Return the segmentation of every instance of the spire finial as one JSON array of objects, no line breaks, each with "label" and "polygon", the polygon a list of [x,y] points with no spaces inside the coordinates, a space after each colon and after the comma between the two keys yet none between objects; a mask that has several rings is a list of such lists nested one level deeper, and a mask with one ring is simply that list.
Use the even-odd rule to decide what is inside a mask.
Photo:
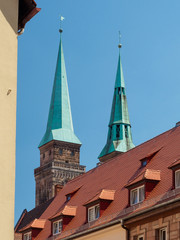
[{"label": "spire finial", "polygon": [[62,16],[60,16],[60,30],[59,28],[60,35],[63,31],[62,26],[62,22],[65,18]]},{"label": "spire finial", "polygon": [[121,32],[119,30],[119,41],[118,48],[120,49],[122,47],[121,40]]}]

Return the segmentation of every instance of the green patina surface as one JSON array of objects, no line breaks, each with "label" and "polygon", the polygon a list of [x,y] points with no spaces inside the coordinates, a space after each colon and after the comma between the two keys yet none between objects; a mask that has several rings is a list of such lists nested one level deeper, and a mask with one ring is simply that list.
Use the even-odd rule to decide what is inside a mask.
[{"label": "green patina surface", "polygon": [[46,132],[41,141],[39,145],[39,147],[53,140],[57,140],[67,142],[79,144],[81,144],[81,143],[74,133],[73,126],[70,103],[66,72],[65,63],[62,44],[62,40],[60,38],[60,42],[57,62],[55,75],[53,89],[52,93],[50,106],[48,119]]},{"label": "green patina surface", "polygon": [[117,70],[114,92],[114,93],[112,106],[110,120],[108,128],[108,133],[107,142],[100,154],[99,157],[100,158],[115,151],[124,152],[125,152],[134,147],[134,145],[132,141],[131,131],[131,127],[129,119],[129,116],[126,97],[124,80],[122,67],[120,53],[119,51],[119,56]]}]

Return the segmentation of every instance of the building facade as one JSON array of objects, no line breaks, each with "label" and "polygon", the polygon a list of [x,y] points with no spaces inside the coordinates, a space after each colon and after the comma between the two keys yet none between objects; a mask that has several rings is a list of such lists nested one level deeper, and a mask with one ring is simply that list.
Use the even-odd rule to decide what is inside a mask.
[{"label": "building facade", "polygon": [[15,184],[15,150],[16,128],[16,117],[17,71],[17,45],[18,29],[20,30],[25,27],[26,22],[32,18],[38,11],[36,8],[36,2],[29,1],[19,0],[2,0],[0,3],[0,29],[1,33],[0,44],[0,77],[1,81],[0,96],[0,109],[1,113],[0,120],[0,150],[1,154],[0,165],[0,174],[1,178],[0,185],[0,210],[2,218],[0,220],[0,230],[1,238],[6,239],[13,239],[14,230],[14,206]]}]

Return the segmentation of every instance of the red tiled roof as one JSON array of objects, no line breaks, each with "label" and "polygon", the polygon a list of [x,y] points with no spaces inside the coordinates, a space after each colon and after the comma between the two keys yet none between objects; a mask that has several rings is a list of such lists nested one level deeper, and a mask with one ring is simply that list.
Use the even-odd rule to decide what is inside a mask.
[{"label": "red tiled roof", "polygon": [[35,219],[39,219],[43,213],[47,208],[53,200],[54,199],[50,199],[50,200],[40,205],[28,212],[26,211],[28,210],[24,210],[22,214],[22,215],[18,221],[18,223],[17,223],[15,228],[15,232],[19,232],[19,230],[23,228],[29,224]]},{"label": "red tiled roof", "polygon": [[[180,127],[176,127],[134,148],[123,154],[118,155],[107,162],[68,182],[58,194],[42,214],[39,219],[48,219],[59,212],[67,204],[73,206],[77,206],[76,216],[69,223],[57,238],[60,239],[73,233],[73,228],[75,232],[82,231],[86,228],[92,228],[99,224],[106,223],[118,217],[122,217],[134,211],[139,211],[139,208],[136,209],[136,205],[127,208],[128,202],[128,189],[123,186],[146,172],[146,177],[157,178],[159,179],[159,173],[152,171],[152,169],[161,171],[161,179],[142,204],[142,207],[146,208],[154,205],[161,201],[166,201],[170,197],[175,198],[177,193],[173,190],[175,192],[168,194],[172,187],[173,180],[172,179],[172,170],[168,168],[179,156],[180,152],[179,144],[180,140]],[[103,190],[101,189],[114,189],[115,191],[114,199],[103,213],[101,217],[90,225],[86,224],[86,207],[83,205],[95,196]],[[50,239],[51,229],[51,222],[47,220],[44,228],[37,236],[35,240]],[[140,160],[148,156],[150,153],[155,152],[155,149],[160,149],[151,159],[143,169]],[[80,188],[67,203],[66,200],[66,194],[73,192],[76,188]]]}]

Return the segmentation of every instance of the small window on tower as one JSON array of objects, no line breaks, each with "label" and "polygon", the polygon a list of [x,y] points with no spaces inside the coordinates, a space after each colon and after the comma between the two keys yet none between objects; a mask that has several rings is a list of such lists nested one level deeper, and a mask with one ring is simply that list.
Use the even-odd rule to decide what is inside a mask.
[{"label": "small window on tower", "polygon": [[63,154],[63,150],[61,149],[59,149],[59,154],[62,155]]},{"label": "small window on tower", "polygon": [[123,126],[125,127],[125,137],[128,138],[129,137],[128,134],[128,126],[127,125]]},{"label": "small window on tower", "polygon": [[110,127],[109,139],[110,138],[111,140],[112,134],[112,127]]},{"label": "small window on tower", "polygon": [[119,138],[120,136],[120,125],[116,125],[116,138]]},{"label": "small window on tower", "polygon": [[118,94],[120,95],[121,94],[120,87],[118,87]]},{"label": "small window on tower", "polygon": [[45,153],[43,153],[43,160],[45,157]]},{"label": "small window on tower", "polygon": [[75,154],[74,150],[71,151],[71,156],[74,156]]},{"label": "small window on tower", "polygon": [[49,152],[49,155],[51,155],[51,149]]}]

